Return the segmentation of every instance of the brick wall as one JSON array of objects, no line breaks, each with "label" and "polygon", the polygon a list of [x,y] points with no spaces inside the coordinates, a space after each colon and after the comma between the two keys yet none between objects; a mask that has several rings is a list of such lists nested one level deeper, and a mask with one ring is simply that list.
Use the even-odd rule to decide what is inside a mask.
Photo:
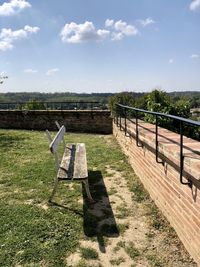
[{"label": "brick wall", "polygon": [[[159,127],[159,161],[163,161],[163,164],[156,162],[155,151],[155,126],[150,124],[139,121],[139,136],[140,144],[143,144],[143,148],[136,145],[135,134],[135,124],[129,122],[127,125],[128,133],[126,137],[125,134],[120,128],[113,124],[113,133],[125,154],[127,155],[133,168],[152,198],[168,220],[177,233],[180,239],[190,254],[198,264],[200,267],[200,181],[200,156],[198,152],[200,151],[200,143],[189,138],[184,137],[184,182],[187,182],[186,176],[193,181],[192,189],[187,185],[180,184],[179,165],[179,135]],[[133,136],[131,138],[129,134]]]},{"label": "brick wall", "polygon": [[33,130],[47,130],[45,129],[53,130],[57,130],[54,121],[58,120],[57,121],[61,124],[65,124],[67,131],[81,132],[96,133],[102,133],[107,134],[112,133],[112,120],[110,116],[110,111],[104,111],[98,110],[90,111],[92,110],[74,111],[6,111],[0,110],[0,128],[22,129]]}]

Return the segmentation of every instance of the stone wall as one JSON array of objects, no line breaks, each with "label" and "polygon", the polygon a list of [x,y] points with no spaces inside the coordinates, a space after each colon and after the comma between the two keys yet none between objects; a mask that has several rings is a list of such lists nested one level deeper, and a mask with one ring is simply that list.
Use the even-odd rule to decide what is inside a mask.
[{"label": "stone wall", "polygon": [[110,116],[110,111],[95,110],[71,111],[25,111],[6,111],[0,110],[0,128],[20,129],[35,130],[45,130],[47,129],[52,130],[56,130],[55,121],[65,125],[67,131],[77,132],[96,133],[101,133],[108,134],[112,133],[112,120]]},{"label": "stone wall", "polygon": [[158,131],[159,151],[159,159],[157,164],[155,153],[155,125],[139,121],[139,146],[136,145],[136,137],[135,124],[131,122],[127,123],[127,134],[123,131],[124,123],[121,128],[113,123],[113,133],[125,154],[127,155],[131,165],[156,204],[166,217],[177,233],[180,239],[190,254],[200,267],[200,180],[200,143],[184,136],[184,173],[183,181],[187,183],[189,178],[193,183],[192,187],[180,183],[180,149],[179,145],[180,135],[159,127]]}]

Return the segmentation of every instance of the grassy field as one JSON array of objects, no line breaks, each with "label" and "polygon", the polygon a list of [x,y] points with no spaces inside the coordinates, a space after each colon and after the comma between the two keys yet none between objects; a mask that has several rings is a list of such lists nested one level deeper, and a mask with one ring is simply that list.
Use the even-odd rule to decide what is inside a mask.
[{"label": "grassy field", "polygon": [[[44,132],[5,130],[0,130],[0,245],[0,266],[67,266],[66,258],[79,248],[83,258],[99,259],[98,252],[91,249],[89,250],[80,247],[79,241],[86,238],[86,236],[94,241],[99,238],[97,233],[95,233],[95,218],[87,214],[87,202],[81,200],[86,196],[80,184],[74,184],[70,187],[64,183],[60,183],[55,199],[55,203],[49,205],[48,200],[51,193],[55,173],[54,166],[54,160],[48,149],[48,141]],[[166,224],[154,205],[149,199],[148,195],[142,187],[138,179],[133,172],[112,136],[93,135],[81,134],[66,134],[66,142],[82,142],[86,143],[89,174],[89,181],[92,195],[96,201],[102,194],[106,195],[106,189],[101,186],[96,182],[106,176],[111,176],[107,169],[107,166],[116,171],[121,172],[126,176],[133,199],[139,205],[145,205],[145,215],[149,224],[149,232],[146,233],[147,238],[151,243],[155,233],[151,230],[159,231],[167,233],[166,239],[170,246],[169,238],[172,238],[172,243],[177,245],[178,249],[183,250],[173,231]],[[157,253],[157,255],[150,253],[148,249],[140,251],[133,246],[123,245],[128,254],[133,258],[137,258],[143,255],[150,266],[173,266],[167,264],[164,257]],[[118,208],[118,218],[127,216],[127,208],[122,206]],[[104,225],[104,232],[111,234],[117,232],[115,224],[108,229],[108,225]],[[118,226],[119,230],[119,235],[125,233],[127,225],[122,224]],[[111,261],[110,265],[118,263],[117,266],[125,261],[122,257],[117,260]],[[108,194],[112,195],[117,193],[113,187]],[[90,266],[82,261],[76,266]],[[181,252],[176,252],[176,256],[181,260]],[[105,216],[115,216],[112,214],[105,214]],[[184,261],[189,258],[186,254]],[[119,245],[116,250],[120,248]]]},{"label": "grassy field", "polygon": [[[54,160],[48,149],[48,141],[44,132],[19,131],[8,131],[0,130],[0,149],[1,153],[0,168],[0,242],[1,249],[0,260],[0,266],[9,266],[17,264],[22,264],[47,262],[53,266],[64,266],[63,258],[77,247],[81,235],[83,235],[83,206],[76,201],[82,196],[82,189],[80,185],[75,186],[75,190],[67,190],[65,183],[60,183],[56,199],[56,203],[61,203],[61,208],[55,205],[49,206],[47,201],[52,189],[52,184],[55,173],[54,166]],[[112,157],[110,157],[110,151],[104,142],[102,136],[74,134],[66,136],[66,141],[73,142],[86,142],[88,163],[90,174],[90,180],[94,178],[96,172],[90,172],[94,169],[101,170],[102,175],[105,171],[105,163],[111,164],[118,160],[123,159],[123,155],[117,150],[112,152]]]}]

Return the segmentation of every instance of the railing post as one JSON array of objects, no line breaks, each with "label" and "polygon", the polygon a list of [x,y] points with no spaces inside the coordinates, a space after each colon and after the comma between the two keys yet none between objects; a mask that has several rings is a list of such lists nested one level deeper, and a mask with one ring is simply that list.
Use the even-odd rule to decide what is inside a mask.
[{"label": "railing post", "polygon": [[116,124],[116,115],[113,111],[112,117],[113,116],[114,123]]},{"label": "railing post", "polygon": [[156,116],[155,131],[156,139],[155,137],[155,142],[156,156],[156,162],[158,163],[162,163],[164,166],[164,162],[163,161],[159,161],[158,158],[159,151],[158,150],[158,143],[159,145],[158,140],[158,116],[156,113],[155,117]]},{"label": "railing post", "polygon": [[121,113],[122,109],[121,106],[119,110],[120,120],[120,131],[122,127],[121,119],[121,115],[123,115]]},{"label": "railing post", "polygon": [[116,115],[116,122],[117,128],[119,126],[118,115],[118,106],[119,105],[115,104],[116,109],[115,113],[116,111],[115,117]]},{"label": "railing post", "polygon": [[192,186],[192,181],[184,182],[183,181],[183,174],[184,162],[183,147],[183,123],[184,122],[180,121],[180,180],[181,184],[190,186],[191,188]]},{"label": "railing post", "polygon": [[135,114],[136,114],[136,144],[138,147],[138,117],[137,110]]},{"label": "railing post", "polygon": [[138,128],[138,112],[136,111],[135,115],[136,113],[136,145],[139,146],[139,140],[138,133],[139,135]]},{"label": "railing post", "polygon": [[156,138],[156,160],[158,163],[158,118],[156,114],[156,126],[155,130]]},{"label": "railing post", "polygon": [[126,118],[127,116],[126,112],[126,108],[124,108],[124,112],[125,126],[125,136],[127,133],[127,122]]}]

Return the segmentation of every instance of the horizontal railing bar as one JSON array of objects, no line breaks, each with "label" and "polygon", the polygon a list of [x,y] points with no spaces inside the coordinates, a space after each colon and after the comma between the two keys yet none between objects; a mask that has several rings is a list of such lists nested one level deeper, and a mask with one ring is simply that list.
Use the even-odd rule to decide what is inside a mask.
[{"label": "horizontal railing bar", "polygon": [[[184,118],[168,114],[157,112],[150,111],[127,106],[120,104],[116,103],[117,109],[117,111],[120,107],[120,109],[125,111],[126,115],[125,117],[130,121],[132,121],[131,120],[127,118],[127,110],[135,111],[135,117],[136,121],[135,123],[136,127],[135,132],[136,132],[135,137],[136,141],[136,145],[139,146],[139,135],[138,126],[139,128],[138,119],[138,114],[139,112],[154,115],[156,120],[155,123],[156,128],[155,129],[155,137],[156,135],[155,141],[156,161],[158,163],[162,163],[164,167],[164,161],[160,161],[158,160],[159,156],[159,152],[158,150],[159,146],[158,137],[158,117],[162,117],[169,118],[175,120],[179,122],[180,132],[180,145],[179,143],[180,149],[180,167],[179,165],[180,180],[181,184],[186,185],[190,187],[192,187],[193,182],[190,178],[186,179],[189,181],[185,182],[183,181],[184,165],[183,143],[183,127],[184,127],[183,123],[186,123],[191,125],[200,126],[200,122],[189,119]],[[121,124],[121,111],[120,113],[120,131],[122,127]],[[127,128],[126,131],[127,133]]]},{"label": "horizontal railing bar", "polygon": [[34,100],[35,101],[20,102],[22,101],[16,102],[0,102],[0,105],[7,105],[12,104],[10,105],[14,104],[12,105],[21,104],[29,104],[33,102],[40,103],[55,104],[80,104],[78,103],[83,104],[100,104],[100,102],[96,101],[66,101],[62,102],[56,101],[55,102],[51,101]]},{"label": "horizontal railing bar", "polygon": [[165,117],[176,120],[184,122],[190,124],[198,126],[200,126],[200,122],[189,119],[184,118],[177,116],[163,113],[155,112],[147,110],[135,108],[127,106],[120,104],[115,104],[118,106],[122,108],[123,108],[139,112],[143,113],[152,114],[150,115],[155,115],[163,117]]}]

